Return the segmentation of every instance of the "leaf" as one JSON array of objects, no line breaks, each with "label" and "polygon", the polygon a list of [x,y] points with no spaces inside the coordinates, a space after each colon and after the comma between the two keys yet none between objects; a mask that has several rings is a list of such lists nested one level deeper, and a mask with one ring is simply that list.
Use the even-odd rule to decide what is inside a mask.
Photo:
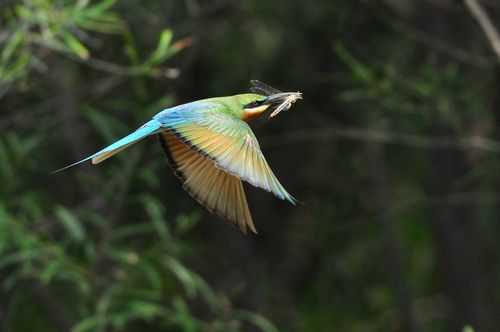
[{"label": "leaf", "polygon": [[151,222],[155,228],[159,236],[163,241],[167,241],[171,238],[169,229],[168,228],[163,217],[163,208],[159,202],[155,199],[150,196],[144,196],[143,201],[146,210],[150,217]]},{"label": "leaf", "polygon": [[162,30],[157,47],[150,57],[146,63],[150,65],[156,65],[161,63],[169,57],[170,53],[170,46],[173,34],[170,29]]},{"label": "leaf", "polygon": [[63,37],[65,44],[71,52],[78,56],[80,58],[85,60],[89,58],[89,52],[87,48],[75,37],[70,33],[68,32],[63,32]]},{"label": "leaf", "polygon": [[129,303],[130,308],[133,313],[138,317],[148,320],[160,315],[165,314],[166,309],[157,304],[143,301],[136,300]]},{"label": "leaf", "polygon": [[126,28],[125,24],[120,18],[120,17],[113,13],[105,13],[100,16],[95,18],[93,17],[82,16],[78,16],[76,19],[78,26],[85,29],[103,33],[112,34],[118,34],[123,32]]},{"label": "leaf", "polygon": [[145,223],[146,224],[135,224],[122,226],[118,228],[112,233],[110,237],[110,241],[115,241],[115,242],[127,240],[129,238],[144,234],[145,235],[149,233],[154,233],[155,229],[149,224]]},{"label": "leaf", "polygon": [[173,301],[173,306],[175,310],[175,318],[176,322],[180,325],[182,331],[191,332],[200,331],[200,327],[198,322],[194,316],[190,313],[189,308],[184,299],[179,297],[175,297]]},{"label": "leaf", "polygon": [[116,140],[119,135],[115,135],[115,129],[118,131],[124,132],[127,130],[123,124],[119,122],[116,118],[107,113],[99,111],[95,109],[88,107],[85,113],[96,129],[106,142],[112,142]]},{"label": "leaf", "polygon": [[84,319],[74,326],[71,330],[71,332],[79,332],[96,331],[96,328],[100,326],[101,324],[101,320],[97,317],[90,317]]},{"label": "leaf", "polygon": [[29,9],[28,9],[26,5],[19,5],[15,7],[15,12],[18,17],[23,19],[29,22],[30,21],[32,20],[33,12]]},{"label": "leaf", "polygon": [[179,261],[172,257],[168,257],[166,261],[167,265],[184,287],[186,292],[189,297],[193,297],[196,295],[197,285],[197,280],[194,273],[193,273],[181,264]]},{"label": "leaf", "polygon": [[277,328],[268,320],[262,316],[261,315],[246,311],[238,311],[235,315],[237,319],[245,320],[253,324],[258,327],[261,331],[266,332],[279,332]]},{"label": "leaf", "polygon": [[[4,80],[5,81],[12,81],[16,79],[25,75],[29,63],[32,58],[30,52],[23,50],[19,56],[17,56],[15,62],[7,68],[5,68],[3,75],[0,76],[0,81]],[[0,66],[0,70],[2,69]]]},{"label": "leaf", "polygon": [[104,0],[99,3],[85,10],[86,15],[91,16],[100,16],[107,10],[113,6],[116,2],[116,0]]},{"label": "leaf", "polygon": [[80,242],[84,240],[86,236],[83,228],[77,218],[70,212],[66,208],[62,207],[57,207],[55,211],[56,215],[71,237],[78,242]]},{"label": "leaf", "polygon": [[335,50],[340,59],[350,68],[354,77],[359,80],[366,83],[371,83],[375,81],[375,75],[373,71],[367,66],[355,59],[352,55],[341,43],[337,43]]},{"label": "leaf", "polygon": [[60,260],[56,260],[49,262],[41,272],[40,271],[39,278],[43,284],[49,284],[53,278],[59,274],[62,274],[61,270],[62,266],[62,265]]},{"label": "leaf", "polygon": [[146,260],[142,260],[140,266],[144,276],[144,278],[148,283],[148,290],[153,291],[153,294],[158,294],[162,287],[163,283],[161,272],[155,265],[151,263]]},{"label": "leaf", "polygon": [[188,215],[182,214],[176,218],[176,232],[179,234],[184,234],[188,232],[194,228],[198,223],[201,217],[199,213],[195,212]]},{"label": "leaf", "polygon": [[0,259],[0,268],[3,268],[10,265],[15,264],[21,263],[35,259],[41,255],[41,253],[36,251],[37,250],[24,249],[24,250],[16,252],[12,254],[4,256]]},{"label": "leaf", "polygon": [[1,57],[2,62],[6,63],[23,42],[25,37],[25,31],[21,29],[20,29],[15,32],[14,33],[5,46],[5,47],[2,52]]}]

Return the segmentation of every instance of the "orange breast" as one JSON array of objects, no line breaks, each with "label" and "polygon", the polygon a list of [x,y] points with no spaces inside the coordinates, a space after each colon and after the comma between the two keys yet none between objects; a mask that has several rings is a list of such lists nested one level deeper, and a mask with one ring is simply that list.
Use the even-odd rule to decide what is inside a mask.
[{"label": "orange breast", "polygon": [[263,105],[255,108],[247,109],[246,109],[243,115],[243,116],[242,120],[247,121],[249,121],[258,117],[270,106],[268,105]]}]

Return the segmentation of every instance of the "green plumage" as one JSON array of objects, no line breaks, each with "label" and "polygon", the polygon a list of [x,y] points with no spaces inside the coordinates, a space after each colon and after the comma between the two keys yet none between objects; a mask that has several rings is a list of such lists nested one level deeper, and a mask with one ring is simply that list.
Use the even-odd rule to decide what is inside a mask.
[{"label": "green plumage", "polygon": [[132,133],[92,155],[63,169],[91,160],[95,164],[103,161],[133,144],[151,135],[159,136],[168,158],[169,163],[183,183],[183,187],[199,202],[209,210],[240,226],[244,232],[248,228],[256,232],[248,207],[242,183],[244,181],[273,193],[278,197],[294,204],[295,200],[277,180],[260,149],[257,139],[246,121],[258,116],[268,109],[274,108],[276,113],[289,108],[294,101],[301,98],[299,93],[283,93],[274,89],[271,95],[264,95],[271,88],[259,85],[257,93],[249,93],[230,96],[204,99],[166,109],[155,115],[152,119]]}]

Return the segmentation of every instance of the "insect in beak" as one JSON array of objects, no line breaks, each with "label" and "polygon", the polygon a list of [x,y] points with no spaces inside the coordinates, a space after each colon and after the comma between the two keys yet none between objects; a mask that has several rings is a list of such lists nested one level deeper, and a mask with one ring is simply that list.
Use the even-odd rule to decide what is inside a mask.
[{"label": "insect in beak", "polygon": [[264,103],[270,105],[269,108],[273,110],[269,116],[269,118],[272,118],[281,112],[289,110],[291,107],[297,100],[302,99],[302,93],[298,92],[281,92],[268,96]]}]

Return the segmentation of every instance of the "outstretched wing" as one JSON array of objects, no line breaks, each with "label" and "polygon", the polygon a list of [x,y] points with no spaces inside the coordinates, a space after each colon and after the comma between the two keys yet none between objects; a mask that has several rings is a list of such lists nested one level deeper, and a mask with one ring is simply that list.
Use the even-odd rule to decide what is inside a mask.
[{"label": "outstretched wing", "polygon": [[184,143],[215,163],[217,167],[255,186],[266,190],[283,199],[295,204],[296,200],[284,189],[273,173],[260,149],[259,144],[250,127],[243,121],[226,111],[223,106],[216,103],[207,103],[187,110],[182,110],[168,112],[157,118],[165,128],[170,130]]},{"label": "outstretched wing", "polygon": [[170,166],[174,169],[175,174],[180,178],[183,183],[183,188],[196,200],[210,211],[233,223],[238,224],[241,230],[245,233],[248,226],[253,233],[257,233],[251,217],[242,183],[240,179],[216,167],[216,164],[210,159],[198,152],[188,146],[171,131],[166,131],[159,134],[160,139],[167,155]]}]

